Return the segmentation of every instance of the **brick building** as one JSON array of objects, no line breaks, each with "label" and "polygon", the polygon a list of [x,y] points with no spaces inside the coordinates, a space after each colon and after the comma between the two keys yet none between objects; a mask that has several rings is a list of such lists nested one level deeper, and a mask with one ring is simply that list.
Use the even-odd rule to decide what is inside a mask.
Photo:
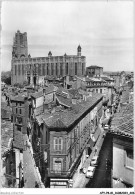
[{"label": "brick building", "polygon": [[112,187],[115,188],[126,188],[133,187],[134,183],[133,181],[134,173],[134,156],[133,158],[134,150],[133,144],[134,142],[134,132],[133,111],[133,99],[130,98],[130,92],[131,94],[133,93],[129,91],[131,90],[123,90],[120,96],[120,101],[118,107],[118,111],[114,116],[114,117],[111,122],[111,127],[109,131],[109,132],[112,136],[112,140],[113,146],[111,151],[113,155],[112,172]]},{"label": "brick building", "polygon": [[23,134],[27,134],[27,126],[29,115],[29,107],[28,98],[24,96],[19,95],[17,96],[12,96],[10,100],[11,101],[12,109],[12,119],[13,125],[15,130],[18,131],[22,132]]},{"label": "brick building", "polygon": [[114,79],[101,75],[103,76],[97,77],[81,77],[77,76],[75,77],[75,81],[72,82],[72,88],[77,89],[81,88],[84,89],[85,89],[85,91],[91,94],[94,93],[98,93],[103,94],[104,98],[104,100],[108,100],[110,102],[109,104],[113,103],[112,102],[112,97],[113,99],[112,95],[114,91]]},{"label": "brick building", "polygon": [[[65,88],[60,95],[60,90],[58,90],[58,93],[56,92],[54,101],[57,106],[53,106],[47,111],[43,113],[39,114],[35,117],[36,120],[34,124],[33,133],[33,139],[34,147],[36,152],[35,157],[37,165],[42,175],[42,179],[45,181],[45,185],[50,185],[50,187],[69,187],[69,181],[73,176],[75,170],[80,169],[86,159],[86,155],[91,153],[93,145],[94,145],[100,133],[98,126],[98,122],[102,115],[102,102],[103,96],[100,94],[96,94],[91,97],[89,97],[85,100],[82,100],[79,96],[71,94],[66,92]],[[72,98],[69,97],[72,96]]]},{"label": "brick building", "polygon": [[40,80],[40,76],[52,75],[57,77],[61,77],[66,75],[70,75],[72,76],[77,75],[82,76],[80,75],[85,75],[86,59],[86,57],[81,55],[81,49],[80,45],[78,46],[77,51],[77,55],[71,55],[53,56],[50,50],[47,57],[38,57],[30,58],[32,57],[28,54],[27,37],[27,33],[20,33],[20,31],[18,31],[15,35],[13,46],[12,58],[11,65],[11,84],[13,85],[16,83],[22,83],[27,80],[29,84],[34,84],[34,85],[38,84],[39,80]]},{"label": "brick building", "polygon": [[103,75],[103,67],[95,66],[97,65],[93,65],[86,68],[86,75],[90,77],[96,76],[100,77],[99,76]]}]

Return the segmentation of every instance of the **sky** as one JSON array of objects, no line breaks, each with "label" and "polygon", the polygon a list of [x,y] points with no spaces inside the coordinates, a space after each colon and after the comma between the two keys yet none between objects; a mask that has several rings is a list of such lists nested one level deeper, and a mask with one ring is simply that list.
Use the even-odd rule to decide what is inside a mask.
[{"label": "sky", "polygon": [[86,66],[95,65],[102,66],[105,71],[132,71],[133,69],[133,1],[126,0],[124,1],[106,0],[100,1],[88,0],[78,1],[80,0],[60,1],[57,0],[53,1],[27,1],[12,1],[7,0],[2,2],[1,17],[1,27],[2,31],[1,36],[1,71],[6,71],[11,69],[11,58],[14,33],[19,29],[22,33],[27,31],[28,47],[28,53],[30,53],[32,57],[43,57],[47,56],[50,50],[54,56],[67,54],[68,55],[76,55],[78,45],[80,44],[82,48],[82,55],[86,56]]}]

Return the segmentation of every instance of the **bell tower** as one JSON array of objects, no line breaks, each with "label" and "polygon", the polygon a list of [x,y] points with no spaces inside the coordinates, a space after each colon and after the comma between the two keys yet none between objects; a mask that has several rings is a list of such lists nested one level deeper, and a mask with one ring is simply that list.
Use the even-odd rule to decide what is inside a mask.
[{"label": "bell tower", "polygon": [[77,49],[77,53],[78,57],[81,57],[81,46],[79,45]]},{"label": "bell tower", "polygon": [[80,76],[81,76],[81,71],[82,73],[81,68],[81,46],[79,45],[77,49],[77,56],[78,60],[76,61],[78,61],[77,66],[77,75]]},{"label": "bell tower", "polygon": [[18,30],[16,34],[15,32],[15,36],[13,42],[12,57],[13,58],[29,57],[28,56],[28,49],[27,38],[27,34],[26,32],[22,33]]}]

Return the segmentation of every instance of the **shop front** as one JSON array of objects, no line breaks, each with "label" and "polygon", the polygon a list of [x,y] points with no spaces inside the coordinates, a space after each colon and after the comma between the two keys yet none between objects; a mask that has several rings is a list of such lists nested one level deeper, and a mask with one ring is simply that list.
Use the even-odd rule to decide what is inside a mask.
[{"label": "shop front", "polygon": [[70,179],[66,179],[62,178],[64,179],[60,178],[51,178],[50,181],[50,188],[71,188],[73,183],[74,182]]}]

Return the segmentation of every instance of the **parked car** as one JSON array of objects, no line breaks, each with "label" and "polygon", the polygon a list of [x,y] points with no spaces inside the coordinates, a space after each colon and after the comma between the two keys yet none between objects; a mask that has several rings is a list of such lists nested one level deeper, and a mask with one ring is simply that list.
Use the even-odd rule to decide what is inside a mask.
[{"label": "parked car", "polygon": [[83,173],[86,174],[86,168],[83,168]]},{"label": "parked car", "polygon": [[95,167],[91,166],[89,166],[85,176],[87,177],[85,178],[93,178],[95,170]]},{"label": "parked car", "polygon": [[104,133],[102,137],[105,138],[106,134]]},{"label": "parked car", "polygon": [[80,173],[82,173],[86,174],[86,168],[81,168],[80,171]]},{"label": "parked car", "polygon": [[90,165],[93,166],[97,166],[98,164],[98,156],[94,156],[91,160]]},{"label": "parked car", "polygon": [[106,130],[110,129],[109,128],[109,125],[105,125],[104,128]]}]

